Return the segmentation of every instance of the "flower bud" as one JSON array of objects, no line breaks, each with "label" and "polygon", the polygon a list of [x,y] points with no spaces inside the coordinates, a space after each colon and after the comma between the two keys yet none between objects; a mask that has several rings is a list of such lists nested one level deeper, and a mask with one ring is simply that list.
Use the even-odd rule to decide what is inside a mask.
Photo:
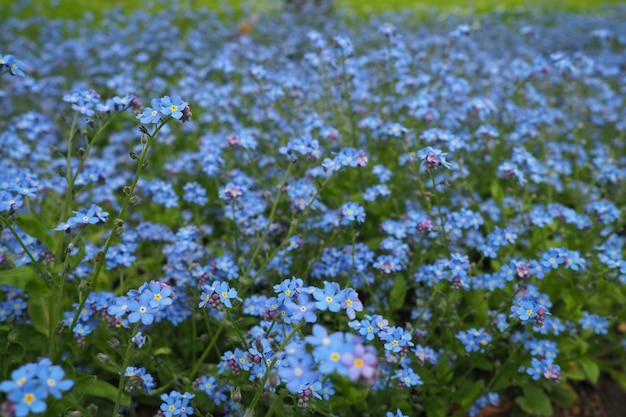
[{"label": "flower bud", "polygon": [[91,284],[89,281],[85,280],[83,281],[81,281],[78,287],[80,293],[84,294],[84,293],[88,292],[91,286]]},{"label": "flower bud", "polygon": [[110,357],[107,355],[103,353],[99,353],[96,355],[96,359],[97,359],[103,363],[107,363],[110,361]]},{"label": "flower bud", "polygon": [[239,403],[241,400],[242,396],[239,387],[236,387],[230,390],[230,392],[231,400],[236,403]]},{"label": "flower bud", "polygon": [[279,382],[279,380],[278,376],[276,372],[271,372],[268,378],[268,382],[270,387],[274,387],[278,386]]},{"label": "flower bud", "polygon": [[86,408],[87,411],[92,415],[98,415],[98,407],[96,404],[92,403],[90,403]]},{"label": "flower bud", "polygon": [[111,337],[107,342],[108,346],[113,349],[117,349],[119,348],[121,344],[119,340],[120,339],[114,338],[116,337]]}]

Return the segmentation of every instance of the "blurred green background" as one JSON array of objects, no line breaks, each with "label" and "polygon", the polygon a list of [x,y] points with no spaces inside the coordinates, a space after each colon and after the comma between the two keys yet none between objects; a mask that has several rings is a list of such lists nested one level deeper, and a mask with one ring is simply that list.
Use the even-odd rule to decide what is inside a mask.
[{"label": "blurred green background", "polygon": [[[456,1],[448,0],[335,0],[335,8],[359,15],[366,15],[371,13],[407,9],[411,9],[418,12],[434,8],[444,9],[448,11],[469,14],[503,10],[515,10],[536,13],[559,10],[588,12],[592,9],[607,5],[626,4],[623,0],[460,0]],[[117,7],[130,11],[152,4],[158,9],[160,3],[164,7],[172,2],[147,0],[37,0],[20,1],[10,0],[0,0],[0,16],[16,15],[22,17],[42,16],[56,18],[79,18],[86,12],[90,12],[97,18],[106,10]],[[283,0],[190,0],[177,2],[181,4],[187,4],[192,7],[208,7],[218,12],[245,16],[256,11],[283,9]]]}]

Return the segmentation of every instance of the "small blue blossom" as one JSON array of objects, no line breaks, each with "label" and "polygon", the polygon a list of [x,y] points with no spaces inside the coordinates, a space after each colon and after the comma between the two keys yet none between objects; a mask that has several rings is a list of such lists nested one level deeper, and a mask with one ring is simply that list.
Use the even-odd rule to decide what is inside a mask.
[{"label": "small blue blossom", "polygon": [[169,116],[179,120],[183,117],[183,111],[188,105],[188,103],[182,100],[180,96],[176,95],[171,97],[165,96],[160,99],[160,111],[162,115]]}]

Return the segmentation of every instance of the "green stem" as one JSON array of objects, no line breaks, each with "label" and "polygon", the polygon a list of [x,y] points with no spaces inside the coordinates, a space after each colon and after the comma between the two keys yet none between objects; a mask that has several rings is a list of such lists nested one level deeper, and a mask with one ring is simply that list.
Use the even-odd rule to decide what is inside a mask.
[{"label": "green stem", "polygon": [[[476,402],[483,392],[488,392],[494,387],[496,383],[503,373],[505,369],[509,366],[509,362],[517,352],[521,346],[519,343],[512,349],[510,349],[510,353],[504,362],[486,386],[482,392],[478,393],[470,404],[470,405]],[[499,333],[490,343],[491,346],[495,346],[495,345],[512,327],[519,322],[515,320],[502,332]],[[465,414],[468,411],[461,408],[451,417],[459,417]]]},{"label": "green stem", "polygon": [[279,406],[284,403],[283,402],[285,397],[288,392],[286,389],[283,389],[280,394],[279,396],[274,402],[265,415],[265,417],[271,417]]},{"label": "green stem", "polygon": [[[72,144],[75,134],[78,117],[79,113],[75,113],[70,129],[68,140],[68,145],[66,159],[66,170],[65,177],[68,182],[65,195],[61,216],[57,224],[63,221],[66,219],[69,207],[72,192],[73,184],[73,177],[71,173],[71,164]],[[58,246],[61,247],[62,245],[62,238]],[[56,252],[60,254],[60,250]]]},{"label": "green stem", "polygon": [[35,258],[21,238],[9,220],[2,216],[0,216],[0,220],[9,230],[15,238],[30,259],[33,265],[37,270],[37,272],[41,273],[40,266]]},{"label": "green stem", "polygon": [[[148,151],[154,141],[157,134],[167,122],[169,118],[160,123],[149,136],[148,141],[144,144],[141,155],[138,161],[136,173],[128,193],[125,198],[121,209],[117,217],[118,219],[122,219],[128,208],[131,198],[134,194],[135,190],[143,169],[143,165],[147,158]],[[105,243],[104,248],[100,255],[100,259],[96,264],[93,274],[87,282],[89,284],[85,294],[81,295],[80,305],[76,311],[74,319],[71,326],[70,332],[77,323],[80,312],[84,306],[90,292],[90,288],[94,287],[103,267],[106,263],[106,255],[113,241],[115,234],[115,224]]]},{"label": "green stem", "polygon": [[80,405],[76,402],[72,401],[72,407],[81,412],[82,416],[85,417],[92,417],[92,414],[85,408]]},{"label": "green stem", "polygon": [[[326,178],[302,212],[301,216],[297,217],[293,217],[290,223],[290,227],[285,238],[281,242],[274,250],[266,260],[256,272],[255,276],[253,280],[260,275],[278,252],[283,248],[298,226],[301,219],[306,217],[310,208],[326,185],[330,180],[334,174]],[[250,266],[244,275],[247,276]],[[270,221],[272,218],[270,216]]]},{"label": "green stem", "polygon": [[224,329],[223,321],[222,321],[211,341],[198,360],[194,365],[192,369],[190,374],[189,379],[193,381],[197,375],[200,368],[206,358],[217,342],[221,333]]},{"label": "green stem", "polygon": [[249,272],[250,272],[254,265],[254,262],[257,256],[263,245],[263,243],[267,237],[272,223],[274,219],[277,208],[283,188],[286,183],[287,179],[294,164],[291,161],[280,183],[276,197],[274,200],[269,216],[267,225],[264,230],[258,245],[250,258],[248,266],[244,272],[244,277],[248,277]]},{"label": "green stem", "polygon": [[128,365],[129,358],[130,354],[133,344],[131,340],[136,332],[138,327],[138,323],[132,327],[131,332],[131,336],[128,341],[127,347],[122,360],[122,365],[120,369],[120,374],[117,393],[115,404],[113,411],[112,417],[117,417],[119,414],[119,409],[124,388],[125,376],[125,372]]},{"label": "green stem", "polygon": [[[57,279],[53,284],[54,297],[49,298],[48,305],[49,317],[50,317],[48,330],[49,334],[49,358],[56,358],[58,347],[58,339],[56,338],[55,331],[57,325],[61,319],[64,305],[60,300],[63,300],[64,290],[64,286],[66,278],[65,273],[70,270],[70,254],[69,252],[65,254],[62,268]],[[74,247],[80,236],[80,231],[73,239],[68,247]]]},{"label": "green stem", "polygon": [[444,217],[442,212],[440,199],[437,190],[437,186],[433,172],[429,172],[431,178],[433,189],[433,194],[435,197],[439,218],[440,222],[441,232],[441,236],[442,242],[447,251],[449,257],[450,255],[450,251],[448,243],[447,234],[445,228],[445,224]]},{"label": "green stem", "polygon": [[254,397],[248,409],[254,412],[255,407],[259,400],[266,384],[273,369],[276,364],[278,359],[277,355],[284,350],[284,349],[290,341],[298,332],[305,323],[303,319],[297,326],[293,328],[291,332],[287,335],[277,351],[274,356],[274,358],[271,363],[268,367],[266,372],[260,385],[257,389]]}]

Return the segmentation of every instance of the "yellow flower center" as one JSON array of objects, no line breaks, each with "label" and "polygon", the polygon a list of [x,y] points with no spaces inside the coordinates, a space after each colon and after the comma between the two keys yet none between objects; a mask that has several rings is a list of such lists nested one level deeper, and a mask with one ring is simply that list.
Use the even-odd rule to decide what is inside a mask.
[{"label": "yellow flower center", "polygon": [[34,394],[32,393],[26,393],[23,398],[23,402],[29,405],[33,403],[34,402],[36,398]]}]

